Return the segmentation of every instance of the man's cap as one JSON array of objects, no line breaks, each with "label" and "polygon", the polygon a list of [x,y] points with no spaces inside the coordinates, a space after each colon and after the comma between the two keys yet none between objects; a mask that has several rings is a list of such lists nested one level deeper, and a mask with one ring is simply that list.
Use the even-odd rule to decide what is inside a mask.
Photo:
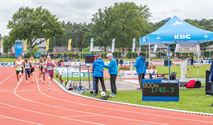
[{"label": "man's cap", "polygon": [[113,57],[113,54],[111,53],[109,53],[105,56],[109,57]]}]

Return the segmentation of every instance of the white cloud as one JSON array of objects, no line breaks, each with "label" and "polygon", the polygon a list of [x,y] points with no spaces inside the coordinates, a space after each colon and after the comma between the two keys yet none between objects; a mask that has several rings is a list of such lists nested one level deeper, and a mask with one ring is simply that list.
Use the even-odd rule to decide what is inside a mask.
[{"label": "white cloud", "polygon": [[0,0],[0,31],[3,35],[7,35],[9,31],[6,26],[8,21],[11,19],[13,14],[21,7],[36,7],[41,6],[50,10],[50,12],[54,14],[61,20],[75,22],[79,23],[80,22],[90,22],[93,14],[95,14],[99,8],[103,9],[104,8],[112,5],[116,2],[132,1],[140,5],[140,4],[147,5],[150,9],[151,15],[153,16],[149,19],[154,22],[162,20],[166,18],[171,17],[175,15],[178,16],[183,19],[188,18],[196,19],[207,18],[213,18],[213,0]]}]

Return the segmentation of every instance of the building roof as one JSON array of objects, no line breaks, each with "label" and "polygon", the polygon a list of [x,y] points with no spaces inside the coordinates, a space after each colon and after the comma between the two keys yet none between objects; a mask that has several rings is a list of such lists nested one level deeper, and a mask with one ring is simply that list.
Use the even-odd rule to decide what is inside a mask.
[{"label": "building roof", "polygon": [[204,47],[207,49],[213,49],[213,45],[208,45],[210,46]]},{"label": "building roof", "polygon": [[[157,44],[157,48],[160,49],[167,49],[169,47],[167,45],[161,44]],[[153,47],[154,47],[154,46],[153,45]]]}]

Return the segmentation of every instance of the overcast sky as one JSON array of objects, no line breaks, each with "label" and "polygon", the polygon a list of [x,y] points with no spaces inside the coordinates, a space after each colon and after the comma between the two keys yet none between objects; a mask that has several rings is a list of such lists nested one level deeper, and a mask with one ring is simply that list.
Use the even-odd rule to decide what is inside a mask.
[{"label": "overcast sky", "polygon": [[0,34],[7,35],[10,31],[7,27],[8,20],[11,20],[13,14],[21,7],[36,7],[41,6],[50,10],[51,13],[54,14],[61,20],[73,22],[90,22],[93,14],[95,14],[99,8],[103,9],[105,7],[112,6],[116,2],[132,1],[139,5],[147,5],[150,9],[152,16],[149,21],[156,22],[175,15],[183,19],[187,18],[194,19],[203,19],[201,18],[213,19],[213,0],[0,0]]}]

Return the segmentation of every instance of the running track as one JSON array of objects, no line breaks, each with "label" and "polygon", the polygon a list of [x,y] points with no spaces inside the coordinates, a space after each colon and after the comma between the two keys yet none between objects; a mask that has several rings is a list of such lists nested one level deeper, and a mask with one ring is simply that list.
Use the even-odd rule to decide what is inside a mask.
[{"label": "running track", "polygon": [[76,96],[65,92],[55,83],[52,84],[52,90],[50,93],[46,84],[39,83],[38,77],[38,73],[35,74],[34,83],[28,82],[30,83],[26,84],[24,78],[21,82],[17,82],[16,79],[14,68],[0,68],[0,125],[43,125],[41,124],[49,125],[101,125],[105,124],[128,125],[169,125],[167,124],[176,125],[213,125],[213,116],[196,115],[183,113],[174,112],[145,108],[129,106],[122,105],[103,102]]}]

